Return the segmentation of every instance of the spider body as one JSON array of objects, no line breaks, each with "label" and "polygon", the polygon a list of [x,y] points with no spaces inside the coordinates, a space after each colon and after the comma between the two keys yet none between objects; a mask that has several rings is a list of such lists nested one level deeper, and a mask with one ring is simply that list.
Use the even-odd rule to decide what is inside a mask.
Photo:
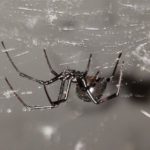
[{"label": "spider body", "polygon": [[[8,58],[12,66],[20,76],[27,79],[35,82],[43,86],[44,91],[50,104],[51,105],[41,106],[32,106],[27,104],[15,91],[13,87],[6,77],[5,80],[11,90],[13,90],[14,94],[19,101],[24,107],[32,109],[49,109],[54,108],[60,104],[66,102],[68,99],[69,94],[71,86],[72,83],[76,84],[76,92],[79,98],[84,101],[87,102],[92,102],[95,104],[99,104],[110,100],[118,96],[120,91],[121,82],[123,73],[123,66],[124,62],[122,61],[120,72],[120,75],[118,80],[117,91],[113,93],[108,96],[104,97],[103,94],[106,88],[108,83],[112,81],[112,80],[115,75],[120,58],[121,58],[122,52],[119,53],[118,57],[116,62],[112,73],[110,77],[100,77],[99,75],[99,71],[97,71],[95,75],[88,75],[89,68],[91,62],[92,54],[90,54],[88,61],[87,67],[86,67],[85,71],[79,71],[70,69],[66,69],[60,73],[57,73],[52,67],[50,63],[45,49],[43,50],[46,61],[50,71],[54,76],[52,79],[46,81],[37,79],[20,71],[10,56],[4,44],[4,42],[0,42],[5,50],[6,55]],[[60,81],[61,83],[57,100],[53,101],[52,100],[47,90],[47,86],[51,85],[53,83],[57,81]]]},{"label": "spider body", "polygon": [[[95,98],[98,101],[102,96],[105,90],[107,85],[107,81],[106,78],[101,78],[95,79],[95,76],[87,76],[86,79],[88,88],[91,93]],[[77,83],[76,90],[76,92],[79,98],[84,101],[87,102],[92,102],[91,99],[84,88],[84,87]]]},{"label": "spider body", "polygon": [[[90,75],[85,76],[85,72],[78,71],[69,69],[66,69],[62,74],[61,76],[60,74],[60,80],[68,80],[72,78],[72,82],[76,84],[76,93],[79,98],[80,99],[86,102],[92,102],[90,97],[89,96],[86,91],[88,89],[95,98],[97,100],[101,98],[106,88],[107,84],[107,80],[108,79],[104,78],[97,77],[99,72],[97,72],[96,76],[88,76]],[[87,83],[87,87],[86,89],[82,81],[85,77],[86,85]]]}]

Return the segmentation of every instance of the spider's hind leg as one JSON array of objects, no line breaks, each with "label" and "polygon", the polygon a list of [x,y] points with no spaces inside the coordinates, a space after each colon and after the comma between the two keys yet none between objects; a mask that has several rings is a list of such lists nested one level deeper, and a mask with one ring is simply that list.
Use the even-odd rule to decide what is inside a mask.
[{"label": "spider's hind leg", "polygon": [[[32,110],[37,109],[51,109],[56,107],[53,105],[51,105],[45,106],[47,105],[43,106],[35,106],[37,105],[33,106],[29,105],[26,103],[24,101],[15,91],[13,87],[10,82],[9,82],[7,78],[5,78],[5,80],[10,89],[11,89],[16,97],[23,106],[28,109],[28,108]],[[52,104],[51,101],[51,99],[49,95],[46,96],[49,98],[49,102]],[[45,85],[43,86],[45,87]],[[43,89],[45,90],[45,88]]]},{"label": "spider's hind leg", "polygon": [[110,100],[118,96],[119,96],[121,84],[123,75],[123,72],[124,60],[121,65],[120,73],[118,82],[117,87],[117,91],[114,93],[106,97],[104,97],[100,98],[98,103],[102,103],[106,101]]}]

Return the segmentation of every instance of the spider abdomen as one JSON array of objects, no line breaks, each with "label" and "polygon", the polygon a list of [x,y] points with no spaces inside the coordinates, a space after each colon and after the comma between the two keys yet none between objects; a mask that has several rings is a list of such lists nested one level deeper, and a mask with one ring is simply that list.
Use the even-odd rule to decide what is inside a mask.
[{"label": "spider abdomen", "polygon": [[[100,80],[96,81],[98,80],[93,80],[93,77],[92,76],[88,76],[86,80],[87,81],[87,85],[90,87],[88,88],[90,92],[96,100],[100,99],[101,98],[106,87],[107,83],[105,80]],[[77,96],[82,100],[87,102],[91,102],[91,99],[85,89],[81,87],[77,84],[76,89]]]}]

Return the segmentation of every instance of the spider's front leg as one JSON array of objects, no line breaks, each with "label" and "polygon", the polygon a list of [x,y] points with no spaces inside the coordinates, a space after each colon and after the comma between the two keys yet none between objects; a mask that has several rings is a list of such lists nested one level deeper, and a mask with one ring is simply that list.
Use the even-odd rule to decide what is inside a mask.
[{"label": "spider's front leg", "polygon": [[55,108],[54,104],[53,106],[52,103],[51,99],[48,93],[47,92],[46,86],[44,84],[44,90],[46,93],[48,99],[51,105],[45,106],[47,105],[43,106],[39,106],[35,105],[36,106],[29,105],[16,93],[13,87],[10,82],[9,82],[7,78],[5,78],[5,80],[9,87],[13,92],[16,97],[23,106],[28,109],[28,108],[33,110],[36,109],[50,109]]},{"label": "spider's front leg", "polygon": [[54,80],[58,80],[59,76],[61,76],[61,74],[56,73],[52,68],[47,56],[46,51],[45,49],[44,51],[44,55],[46,59],[48,65],[51,73],[55,75],[55,78],[51,81],[45,81],[37,79],[26,74],[20,71],[17,66],[16,66],[14,62],[10,56],[7,50],[6,51],[6,47],[3,41],[1,43],[2,45],[5,50],[5,52],[9,60],[13,67],[19,75],[20,76],[24,78],[26,78],[30,80],[34,81],[40,84],[44,85],[51,84],[49,83],[56,81]]},{"label": "spider's front leg", "polygon": [[[73,78],[70,78],[68,81],[66,91],[65,90],[64,92],[65,84],[65,83],[67,79],[63,80],[62,80],[60,89],[59,94],[57,101],[53,102],[54,106],[57,105],[58,105],[62,103],[67,101],[69,94],[69,92],[71,87],[71,83]],[[63,93],[65,92],[65,94]]]}]

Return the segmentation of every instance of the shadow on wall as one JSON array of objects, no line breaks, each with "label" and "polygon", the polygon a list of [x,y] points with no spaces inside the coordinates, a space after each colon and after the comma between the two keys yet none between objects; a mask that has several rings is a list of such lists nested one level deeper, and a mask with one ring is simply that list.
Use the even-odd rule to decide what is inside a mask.
[{"label": "shadow on wall", "polygon": [[123,80],[123,84],[126,91],[132,94],[131,97],[132,97],[131,100],[133,102],[140,103],[138,104],[150,103],[150,98],[149,100],[150,93],[149,95],[150,89],[150,80],[145,80],[143,79],[139,80],[134,76],[125,74]]}]

